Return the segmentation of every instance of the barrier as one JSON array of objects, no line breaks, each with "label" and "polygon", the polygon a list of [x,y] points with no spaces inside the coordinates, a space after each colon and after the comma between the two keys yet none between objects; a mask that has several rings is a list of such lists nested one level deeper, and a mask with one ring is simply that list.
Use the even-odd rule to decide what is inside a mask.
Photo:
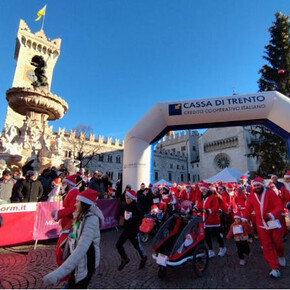
[{"label": "barrier", "polygon": [[[9,246],[33,241],[50,239],[59,237],[59,227],[58,222],[55,222],[51,217],[51,211],[55,209],[60,209],[62,206],[62,202],[43,202],[39,203],[20,203],[4,204],[0,205],[0,213],[3,219],[3,225],[0,229],[0,246]],[[102,211],[105,218],[105,222],[101,230],[118,226],[119,215],[121,203],[119,199],[105,199],[97,201],[97,205]]]}]

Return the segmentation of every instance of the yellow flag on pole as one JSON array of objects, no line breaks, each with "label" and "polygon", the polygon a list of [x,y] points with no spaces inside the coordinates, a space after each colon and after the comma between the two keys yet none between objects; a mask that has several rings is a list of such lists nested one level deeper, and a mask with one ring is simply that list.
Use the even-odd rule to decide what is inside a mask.
[{"label": "yellow flag on pole", "polygon": [[39,16],[34,20],[36,21],[40,20],[42,16],[44,16],[46,11],[46,7],[47,5],[44,6],[44,7],[37,12],[37,16]]}]

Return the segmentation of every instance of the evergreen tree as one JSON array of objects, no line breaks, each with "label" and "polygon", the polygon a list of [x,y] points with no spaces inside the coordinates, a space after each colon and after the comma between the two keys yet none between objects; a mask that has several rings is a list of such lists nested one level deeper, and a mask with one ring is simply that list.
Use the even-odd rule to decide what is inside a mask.
[{"label": "evergreen tree", "polygon": [[[290,29],[289,16],[285,16],[280,11],[275,14],[276,19],[269,31],[271,36],[270,43],[265,48],[266,56],[262,57],[269,63],[264,65],[259,72],[262,75],[258,81],[259,87],[259,91],[271,91],[275,90],[290,98],[290,54],[289,33]],[[256,141],[250,143],[251,153],[249,156],[257,158],[259,165],[258,174],[266,178],[271,173],[275,173],[279,175],[283,175],[289,166],[286,145],[284,140],[263,126],[253,126],[252,134],[256,137]]]},{"label": "evergreen tree", "polygon": [[262,75],[258,82],[260,91],[276,90],[280,92],[286,96],[290,97],[290,53],[289,32],[290,28],[289,17],[284,15],[280,12],[275,13],[276,20],[272,25],[269,30],[271,37],[270,43],[265,47],[266,51],[265,50],[266,56],[262,57],[268,61],[269,65],[265,64],[259,72]]}]

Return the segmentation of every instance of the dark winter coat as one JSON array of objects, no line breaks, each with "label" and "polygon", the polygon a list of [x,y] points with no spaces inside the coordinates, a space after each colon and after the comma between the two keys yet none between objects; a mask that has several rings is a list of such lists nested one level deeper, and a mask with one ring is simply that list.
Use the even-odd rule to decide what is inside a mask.
[{"label": "dark winter coat", "polygon": [[20,202],[38,202],[41,197],[43,193],[43,187],[40,181],[39,180],[33,181],[29,179],[30,180],[25,179],[19,186],[17,192],[18,197],[20,198]]}]

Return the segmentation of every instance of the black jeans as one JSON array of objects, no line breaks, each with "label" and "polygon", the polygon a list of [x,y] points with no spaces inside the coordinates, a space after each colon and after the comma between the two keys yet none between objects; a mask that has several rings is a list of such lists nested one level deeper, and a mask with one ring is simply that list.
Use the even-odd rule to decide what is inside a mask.
[{"label": "black jeans", "polygon": [[244,254],[248,255],[250,252],[250,250],[248,242],[246,240],[244,241],[235,241],[237,247],[238,253],[238,255],[240,259],[244,259]]},{"label": "black jeans", "polygon": [[222,236],[221,229],[220,225],[219,227],[206,227],[205,230],[205,239],[208,246],[209,250],[212,250],[213,248],[212,244],[212,240],[211,236],[217,237],[216,238],[218,242],[220,247],[223,248],[224,246],[224,242]]},{"label": "black jeans", "polygon": [[135,229],[125,228],[119,237],[119,238],[116,244],[116,247],[122,259],[126,260],[127,259],[127,255],[123,246],[127,239],[129,239],[129,240],[134,247],[138,252],[142,260],[146,255],[141,244],[140,240],[139,233],[138,229]]}]

